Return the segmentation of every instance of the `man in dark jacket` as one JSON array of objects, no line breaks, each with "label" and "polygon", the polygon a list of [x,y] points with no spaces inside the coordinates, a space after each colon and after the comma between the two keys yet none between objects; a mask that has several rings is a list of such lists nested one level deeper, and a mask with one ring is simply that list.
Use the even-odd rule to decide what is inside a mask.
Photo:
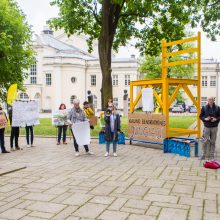
[{"label": "man in dark jacket", "polygon": [[208,103],[207,105],[202,107],[200,115],[200,119],[203,121],[204,125],[203,137],[204,139],[203,150],[203,154],[201,158],[202,159],[206,159],[206,156],[208,143],[210,144],[210,148],[208,157],[207,158],[211,160],[215,159],[214,158],[215,148],[215,144],[217,136],[218,126],[220,119],[220,107],[218,106],[214,103],[214,99],[213,97],[209,97],[208,99]]}]

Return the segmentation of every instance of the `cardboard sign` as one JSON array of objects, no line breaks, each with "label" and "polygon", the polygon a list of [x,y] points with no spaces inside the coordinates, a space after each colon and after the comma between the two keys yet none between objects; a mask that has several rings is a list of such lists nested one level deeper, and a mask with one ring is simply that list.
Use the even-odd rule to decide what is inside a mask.
[{"label": "cardboard sign", "polygon": [[6,128],[8,123],[4,112],[2,111],[0,111],[0,129],[5,128]]},{"label": "cardboard sign", "polygon": [[163,142],[163,140],[166,136],[166,119],[165,115],[159,114],[136,113],[135,113],[129,113],[128,116],[128,137],[140,140],[146,140],[156,142]]},{"label": "cardboard sign", "polygon": [[88,145],[90,144],[90,129],[89,122],[87,121],[83,121],[85,122],[73,123],[72,126],[72,131],[76,140],[76,141],[79,146]]},{"label": "cardboard sign", "polygon": [[97,117],[96,116],[92,116],[89,118],[89,122],[91,126],[93,126],[97,125]]}]

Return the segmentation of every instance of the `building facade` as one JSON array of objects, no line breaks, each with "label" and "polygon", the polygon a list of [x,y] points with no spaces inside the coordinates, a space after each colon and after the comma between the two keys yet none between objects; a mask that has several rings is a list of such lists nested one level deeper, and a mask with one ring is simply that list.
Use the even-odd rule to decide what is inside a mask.
[{"label": "building facade", "polygon": [[[102,77],[99,61],[97,54],[97,45],[95,45],[93,54],[88,54],[86,51],[86,39],[80,36],[74,36],[70,38],[63,34],[54,34],[50,29],[45,29],[41,35],[37,35],[33,45],[36,53],[36,61],[30,66],[29,76],[25,82],[26,92],[18,94],[18,98],[24,100],[30,99],[39,101],[39,111],[44,112],[50,112],[58,108],[61,103],[65,103],[68,109],[70,108],[75,98],[78,98],[81,102],[87,100],[87,92],[92,91],[94,106],[96,110],[101,110],[101,91],[100,93]],[[113,100],[118,109],[123,109],[123,100],[124,90],[129,91],[129,85],[131,80],[138,80],[140,76],[138,70],[138,64],[136,59],[134,58],[117,59],[113,57],[112,60],[112,73],[113,95]]]},{"label": "building facade", "polygon": [[[29,72],[29,76],[25,82],[26,92],[19,93],[17,98],[24,100],[38,100],[39,104],[39,111],[44,112],[50,112],[58,108],[61,103],[65,103],[69,109],[76,97],[82,102],[87,100],[87,92],[92,91],[94,106],[96,110],[101,110],[101,84],[102,78],[98,55],[98,47],[97,42],[94,42],[94,50],[90,55],[87,51],[86,36],[73,36],[69,38],[61,31],[53,33],[54,32],[46,28],[40,35],[36,35],[36,39],[33,44],[36,55],[36,61],[32,64]],[[112,57],[112,74],[113,96],[113,100],[118,109],[124,109],[124,104],[123,100],[124,90],[128,90],[128,97],[130,92],[129,87],[130,81],[137,80],[141,78],[138,68],[138,63],[135,57],[121,59]],[[208,96],[215,96],[217,105],[220,105],[220,63],[212,59],[210,60],[202,60],[201,67],[201,106],[206,105]],[[196,87],[192,86],[190,89],[195,97],[197,97]],[[191,101],[185,94],[186,105],[192,105]],[[138,91],[134,90],[134,98]]]}]

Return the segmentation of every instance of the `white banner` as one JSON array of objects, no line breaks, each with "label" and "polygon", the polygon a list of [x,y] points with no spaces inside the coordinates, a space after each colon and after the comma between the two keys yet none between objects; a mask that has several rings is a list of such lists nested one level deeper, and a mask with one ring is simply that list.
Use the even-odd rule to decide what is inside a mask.
[{"label": "white banner", "polygon": [[13,103],[12,116],[12,126],[15,127],[21,127],[30,126],[34,125],[39,124],[39,117],[38,106],[38,102],[36,101],[16,101]]},{"label": "white banner", "polygon": [[142,97],[143,111],[152,112],[154,112],[154,106],[153,93],[153,89],[151,88],[146,88],[142,89]]},{"label": "white banner", "polygon": [[81,122],[72,124],[72,130],[77,143],[79,146],[88,145],[90,144],[90,125],[88,121],[83,121],[85,122]]}]

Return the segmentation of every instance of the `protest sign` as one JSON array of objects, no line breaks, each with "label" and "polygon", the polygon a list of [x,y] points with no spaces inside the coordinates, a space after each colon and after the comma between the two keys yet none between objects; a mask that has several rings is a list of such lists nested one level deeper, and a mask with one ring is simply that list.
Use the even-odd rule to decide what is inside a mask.
[{"label": "protest sign", "polygon": [[97,117],[96,116],[92,116],[89,118],[89,122],[91,126],[93,126],[97,125]]},{"label": "protest sign", "polygon": [[13,103],[12,116],[12,126],[15,127],[20,127],[31,126],[39,124],[39,117],[38,106],[38,102],[36,101],[16,101]]},{"label": "protest sign", "polygon": [[165,115],[160,114],[156,114],[136,113],[129,113],[128,116],[128,137],[141,140],[145,140],[157,142],[163,142],[163,140],[166,136],[166,119]]},{"label": "protest sign", "polygon": [[153,89],[151,88],[146,88],[142,89],[142,97],[143,111],[152,112],[154,112],[154,106],[153,93]]},{"label": "protest sign", "polygon": [[72,124],[72,130],[77,143],[79,146],[88,145],[90,144],[90,125],[88,121],[83,121],[85,122],[81,122]]},{"label": "protest sign", "polygon": [[66,109],[64,110],[57,110],[57,111],[53,113],[52,118],[52,125],[57,126],[61,126],[65,125],[66,120],[67,122],[67,117],[68,113]]},{"label": "protest sign", "polygon": [[8,127],[7,126],[7,121],[4,111],[0,111],[0,129]]}]

